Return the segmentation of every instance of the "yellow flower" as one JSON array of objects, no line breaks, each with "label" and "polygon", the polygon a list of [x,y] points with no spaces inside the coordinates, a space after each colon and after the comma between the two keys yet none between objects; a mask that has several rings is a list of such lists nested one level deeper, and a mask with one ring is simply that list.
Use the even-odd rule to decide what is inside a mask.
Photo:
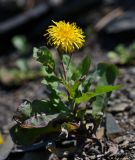
[{"label": "yellow flower", "polygon": [[51,25],[47,30],[47,34],[44,34],[48,36],[48,43],[49,43],[55,47],[56,48],[63,52],[70,53],[74,51],[76,49],[77,49],[81,48],[84,44],[85,40],[84,39],[85,37],[83,32],[81,28],[77,27],[75,23],[71,23],[67,22],[67,23],[64,21],[54,22],[54,21],[52,22],[56,25]]},{"label": "yellow flower", "polygon": [[0,145],[4,143],[4,140],[2,135],[0,131]]}]

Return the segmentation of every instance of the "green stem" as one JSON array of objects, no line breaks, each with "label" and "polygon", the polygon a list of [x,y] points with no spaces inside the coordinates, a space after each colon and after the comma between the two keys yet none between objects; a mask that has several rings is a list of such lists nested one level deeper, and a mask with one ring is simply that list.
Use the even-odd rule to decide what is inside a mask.
[{"label": "green stem", "polygon": [[61,59],[61,62],[63,70],[65,81],[67,79],[66,76],[66,71],[63,61]]},{"label": "green stem", "polygon": [[62,65],[64,75],[63,74],[62,79],[64,77],[65,81],[66,79],[66,70],[64,66],[64,64],[62,60],[63,53],[61,53],[61,52],[58,48],[58,53],[61,63],[61,67]]},{"label": "green stem", "polygon": [[70,61],[71,63],[72,54],[70,54],[70,58],[67,66],[67,70],[68,72]]}]

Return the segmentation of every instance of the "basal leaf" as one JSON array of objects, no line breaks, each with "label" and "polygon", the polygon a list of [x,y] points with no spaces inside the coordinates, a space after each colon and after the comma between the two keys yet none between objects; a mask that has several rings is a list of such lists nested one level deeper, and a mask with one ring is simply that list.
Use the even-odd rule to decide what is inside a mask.
[{"label": "basal leaf", "polygon": [[45,127],[50,123],[56,120],[60,115],[60,113],[52,114],[48,114],[48,115],[44,113],[39,113],[41,114],[37,114],[32,116],[28,119],[26,120],[21,124],[19,125],[23,128],[41,128]]},{"label": "basal leaf", "polygon": [[49,141],[50,140],[55,139],[57,138],[59,133],[60,133],[61,126],[60,124],[54,125],[51,124],[47,126],[42,128],[23,128],[18,125],[13,126],[10,130],[10,133],[14,142],[19,145],[27,145],[32,144],[36,142],[41,140],[42,139]]},{"label": "basal leaf", "polygon": [[25,122],[29,123],[29,119],[33,120],[34,121],[35,119],[31,117],[35,117],[39,119],[37,120],[41,119],[41,121],[46,118],[48,118],[45,116],[50,115],[52,115],[60,113],[68,113],[69,111],[69,109],[59,100],[54,99],[53,101],[37,100],[35,100],[32,102],[27,101],[27,100],[19,107],[18,108],[14,115],[14,119],[21,124],[22,123],[25,121]]}]

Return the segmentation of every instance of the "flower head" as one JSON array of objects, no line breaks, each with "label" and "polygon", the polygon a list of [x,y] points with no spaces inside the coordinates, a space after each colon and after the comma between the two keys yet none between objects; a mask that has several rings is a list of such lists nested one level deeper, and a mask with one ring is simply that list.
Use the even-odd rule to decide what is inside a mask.
[{"label": "flower head", "polygon": [[56,48],[64,52],[69,53],[73,52],[76,49],[78,49],[82,47],[85,41],[84,39],[85,37],[83,34],[83,32],[81,28],[77,27],[75,23],[71,23],[67,22],[67,23],[64,21],[54,22],[53,20],[54,25],[49,26],[49,28],[47,30],[47,34],[44,34],[48,36],[48,43],[49,43],[55,47]]}]

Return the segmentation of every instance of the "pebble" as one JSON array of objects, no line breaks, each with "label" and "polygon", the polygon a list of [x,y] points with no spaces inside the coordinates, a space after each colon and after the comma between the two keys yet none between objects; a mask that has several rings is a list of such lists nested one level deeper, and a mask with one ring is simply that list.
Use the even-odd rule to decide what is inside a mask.
[{"label": "pebble", "polygon": [[130,94],[130,98],[135,99],[135,88],[131,88],[133,89],[129,91],[131,92],[128,94]]},{"label": "pebble", "polygon": [[94,155],[88,157],[92,160],[95,160],[96,158],[96,156]]},{"label": "pebble", "polygon": [[126,138],[125,136],[118,136],[120,137],[115,137],[117,138],[113,139],[113,143],[114,142],[118,144],[122,143]]},{"label": "pebble", "polygon": [[108,113],[106,115],[106,135],[110,138],[114,138],[114,137],[122,132],[122,130],[118,124],[117,124],[115,119],[112,114]]},{"label": "pebble", "polygon": [[134,105],[131,109],[129,113],[131,115],[135,115],[135,103]]},{"label": "pebble", "polygon": [[130,141],[126,140],[121,144],[118,145],[123,148],[127,148],[129,146],[129,142]]},{"label": "pebble", "polygon": [[119,112],[122,112],[126,110],[128,108],[130,108],[129,104],[125,103],[117,103],[119,104],[115,104],[115,106],[109,107],[107,110],[110,112],[117,112],[115,113]]}]

